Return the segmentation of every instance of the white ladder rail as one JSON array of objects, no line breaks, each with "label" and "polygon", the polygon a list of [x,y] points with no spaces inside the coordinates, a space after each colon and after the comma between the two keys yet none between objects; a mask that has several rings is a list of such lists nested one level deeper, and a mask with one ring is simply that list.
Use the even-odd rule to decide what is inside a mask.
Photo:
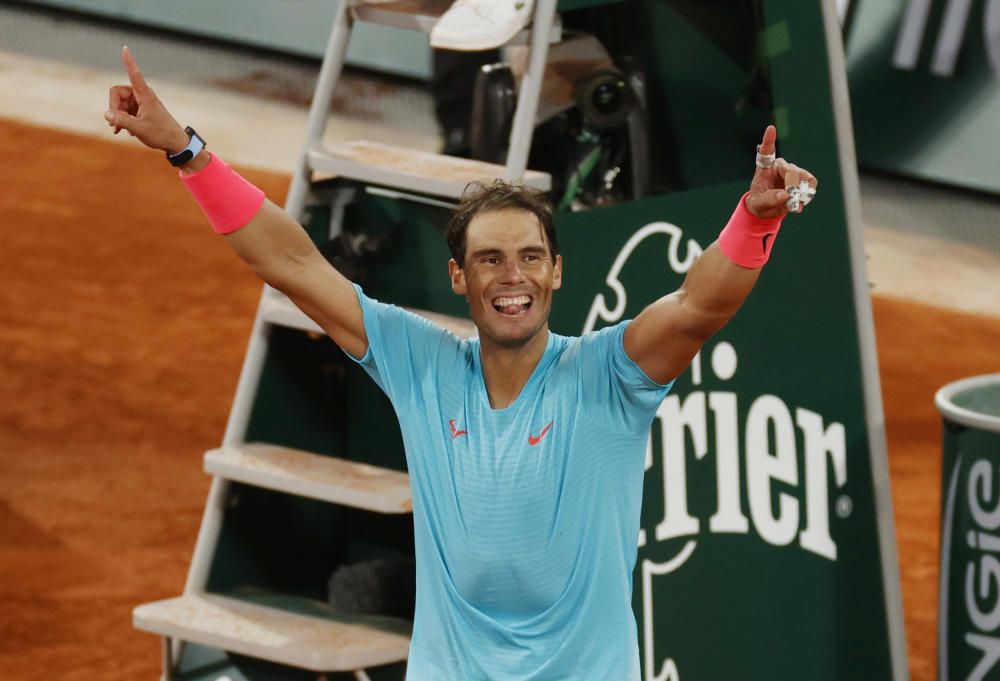
[{"label": "white ladder rail", "polygon": [[203,592],[207,583],[210,568],[222,522],[224,516],[227,493],[230,485],[229,481],[219,476],[213,476],[206,505],[203,513],[202,522],[183,594],[199,593]]},{"label": "white ladder rail", "polygon": [[[230,412],[222,445],[232,445],[244,440],[249,418],[260,379],[269,344],[269,325],[262,313],[269,291],[269,286],[264,286],[241,370],[234,402]],[[210,489],[183,593],[193,593],[203,591],[206,587],[209,569],[213,559],[224,512],[224,503],[229,483],[215,476]]]},{"label": "white ladder rail", "polygon": [[505,180],[516,180],[523,177],[527,169],[528,158],[535,125],[551,32],[556,12],[557,0],[538,0],[535,10],[531,30],[531,42],[528,68],[523,75],[510,135],[505,172]]},{"label": "white ladder rail", "polygon": [[[187,594],[204,592],[207,583],[208,576],[221,528],[230,482],[218,476],[214,476],[211,483],[196,541],[183,593]],[[172,681],[174,672],[174,661],[179,661],[183,654],[185,642],[179,639],[164,637],[164,678],[168,681]]]},{"label": "white ladder rail", "polygon": [[[230,412],[223,440],[224,445],[236,443],[244,439],[251,409],[260,378],[269,343],[269,327],[261,313],[261,308],[265,302],[269,287],[264,285],[243,364],[241,370],[234,402]],[[225,510],[225,503],[230,485],[228,481],[215,475],[211,483],[184,587],[183,594],[199,593],[205,590],[211,565],[214,558]],[[169,639],[172,661],[180,660],[183,654],[184,642],[178,639]],[[171,679],[174,670],[164,668],[164,678]],[[171,661],[165,657],[164,663]]]},{"label": "white ladder rail", "polygon": [[326,127],[335,86],[339,79],[348,45],[352,19],[350,15],[350,0],[337,0],[337,8],[311,104],[307,122],[305,139],[286,199],[285,209],[294,219],[301,221],[302,213],[309,190],[311,179],[311,171],[308,159],[308,155],[322,140]]},{"label": "white ladder rail", "polygon": [[[285,208],[296,220],[300,221],[311,179],[306,159],[308,150],[321,139],[325,131],[333,91],[341,71],[349,39],[350,20],[348,0],[341,0],[338,4],[307,121],[306,139],[286,199]],[[270,325],[264,320],[261,309],[269,293],[269,287],[265,285],[262,290],[259,305],[222,444],[234,444],[244,439],[268,347]],[[202,592],[207,584],[208,574],[221,527],[224,501],[228,487],[227,482],[215,476],[212,483],[185,586],[184,593]]]},{"label": "white ladder rail", "polygon": [[[349,1],[341,0],[338,5],[307,121],[306,139],[286,198],[285,209],[296,219],[300,221],[311,180],[311,172],[307,164],[306,152],[324,135],[334,88],[339,77],[347,47],[349,32]],[[270,325],[266,323],[260,309],[269,294],[269,287],[264,285],[250,340],[241,370],[236,393],[223,440],[223,445],[233,444],[244,439],[268,347]],[[203,592],[207,585],[209,571],[215,554],[224,514],[224,506],[230,483],[214,475],[201,522],[184,589],[185,594]],[[173,660],[179,660],[183,652],[183,641],[171,640],[169,644]],[[164,668],[164,674],[168,679],[172,674],[172,670]]]},{"label": "white ladder rail", "polygon": [[[348,0],[339,0],[337,9],[310,109],[303,149],[291,181],[284,209],[294,218],[301,221],[312,177],[308,154],[320,143],[325,132],[334,89],[341,72],[348,44],[352,20]],[[507,179],[521,179],[526,171],[548,47],[552,32],[557,0],[539,0],[531,30],[531,51],[528,68],[524,76],[512,127],[505,173]],[[254,399],[256,394],[269,344],[268,336],[271,326],[260,312],[270,287],[264,286],[222,445],[234,444],[244,440]],[[230,483],[218,476],[213,476],[184,589],[184,594],[204,592],[219,537]],[[168,636],[164,640],[164,680],[173,678],[173,666],[183,653],[183,641]],[[367,677],[362,669],[354,673],[359,680]]]}]

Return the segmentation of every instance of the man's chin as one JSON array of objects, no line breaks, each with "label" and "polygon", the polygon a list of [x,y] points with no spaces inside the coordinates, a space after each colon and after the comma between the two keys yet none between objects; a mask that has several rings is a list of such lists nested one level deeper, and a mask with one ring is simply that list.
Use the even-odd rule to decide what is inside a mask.
[{"label": "man's chin", "polygon": [[545,323],[523,324],[513,323],[502,319],[498,324],[488,324],[479,326],[480,337],[485,336],[494,343],[504,348],[515,348],[523,346],[535,338],[544,327]]}]

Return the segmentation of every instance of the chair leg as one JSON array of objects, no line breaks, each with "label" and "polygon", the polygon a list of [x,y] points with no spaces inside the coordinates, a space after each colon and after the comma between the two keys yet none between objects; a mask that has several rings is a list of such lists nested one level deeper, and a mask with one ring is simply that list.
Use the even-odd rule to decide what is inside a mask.
[{"label": "chair leg", "polygon": [[174,681],[174,677],[175,663],[173,653],[173,640],[169,637],[164,637],[162,641],[162,664],[163,668],[162,681]]}]

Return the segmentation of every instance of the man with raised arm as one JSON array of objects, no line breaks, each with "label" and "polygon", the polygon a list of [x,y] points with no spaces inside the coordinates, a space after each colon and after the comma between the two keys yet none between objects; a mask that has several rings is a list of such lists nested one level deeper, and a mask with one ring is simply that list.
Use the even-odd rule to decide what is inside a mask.
[{"label": "man with raised arm", "polygon": [[166,153],[215,228],[265,282],[284,292],[372,377],[392,401],[401,425],[412,489],[418,587],[407,680],[636,681],[640,678],[637,629],[632,607],[632,576],[636,559],[646,441],[657,406],[706,340],[727,323],[753,288],[786,212],[800,212],[815,193],[816,180],[810,173],[774,156],[776,130],[769,125],[758,150],[756,174],[727,225],[691,268],[680,289],[655,301],[634,319],[579,337],[563,337],[547,329],[553,292],[560,287],[563,269],[549,203],[530,190],[499,182],[461,200],[448,228],[449,274],[454,292],[466,298],[479,338],[463,341],[420,317],[368,297],[323,259],[302,227],[204,148],[201,139],[175,121],[143,78],[127,47],[122,54],[131,85],[112,86],[107,123]]}]

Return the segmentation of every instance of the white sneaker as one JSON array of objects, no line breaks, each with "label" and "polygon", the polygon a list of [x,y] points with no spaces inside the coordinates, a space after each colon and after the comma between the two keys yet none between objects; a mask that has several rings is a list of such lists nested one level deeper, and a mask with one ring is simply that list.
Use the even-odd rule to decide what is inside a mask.
[{"label": "white sneaker", "polygon": [[533,0],[457,0],[447,12],[441,16],[430,35],[430,43],[434,48],[467,51],[485,50],[500,47],[509,41],[530,22],[533,9]]}]

